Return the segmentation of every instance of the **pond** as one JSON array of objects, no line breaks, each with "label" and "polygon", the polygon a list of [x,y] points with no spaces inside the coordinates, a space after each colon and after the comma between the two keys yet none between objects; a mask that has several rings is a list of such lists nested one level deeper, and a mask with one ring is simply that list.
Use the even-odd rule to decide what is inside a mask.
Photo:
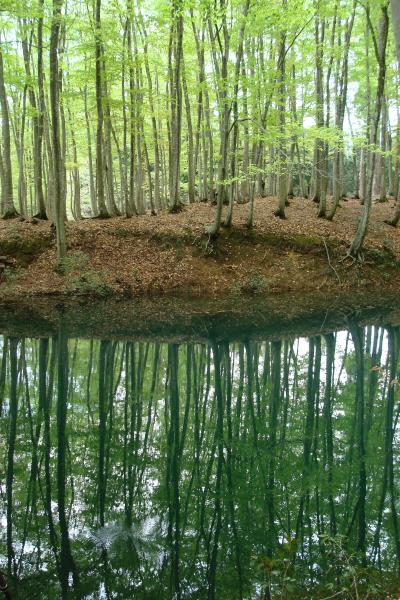
[{"label": "pond", "polygon": [[370,324],[348,317],[341,327],[330,330],[323,324],[309,335],[268,335],[260,329],[250,335],[216,337],[195,334],[168,331],[168,338],[72,335],[61,319],[50,335],[43,324],[43,335],[24,335],[8,331],[0,337],[0,565],[15,598],[171,599],[366,598],[384,598],[397,591],[400,556],[399,424],[400,402],[398,377],[400,330],[394,323]]}]

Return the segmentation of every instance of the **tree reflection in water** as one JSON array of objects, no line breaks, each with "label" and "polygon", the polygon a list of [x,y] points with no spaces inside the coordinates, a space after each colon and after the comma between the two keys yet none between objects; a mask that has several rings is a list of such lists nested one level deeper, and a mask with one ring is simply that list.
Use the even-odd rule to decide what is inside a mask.
[{"label": "tree reflection in water", "polygon": [[62,328],[54,339],[0,338],[1,530],[0,562],[16,598],[193,598],[206,599],[256,598],[363,597],[382,597],[396,588],[400,562],[398,479],[399,416],[398,371],[400,335],[398,329],[351,325],[348,331],[298,339],[263,341],[188,343],[68,339]]}]

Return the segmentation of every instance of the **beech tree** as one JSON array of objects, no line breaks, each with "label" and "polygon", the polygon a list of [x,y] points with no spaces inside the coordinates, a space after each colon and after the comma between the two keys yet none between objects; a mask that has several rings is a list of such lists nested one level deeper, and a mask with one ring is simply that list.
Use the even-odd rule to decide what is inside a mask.
[{"label": "beech tree", "polygon": [[[376,58],[378,65],[378,77],[374,111],[372,117],[371,128],[369,134],[369,143],[373,146],[377,145],[379,120],[381,115],[385,84],[386,62],[386,48],[388,33],[388,3],[381,5],[381,12],[378,32],[376,32],[371,21],[369,6],[367,5],[366,9],[368,24],[373,40]],[[367,230],[371,207],[372,199],[372,190],[374,171],[376,160],[376,153],[370,150],[367,165],[367,184],[362,215],[353,241],[349,250],[349,255],[355,257],[359,256]]]},{"label": "beech tree", "polygon": [[[237,203],[248,203],[247,227],[254,226],[255,197],[276,196],[276,216],[285,218],[287,199],[305,195],[317,203],[316,216],[334,220],[343,194],[360,200],[362,218],[349,254],[359,256],[367,230],[373,198],[384,199],[394,192],[398,198],[399,160],[396,109],[399,91],[385,72],[399,71],[399,8],[397,0],[375,1],[339,0],[329,3],[313,0],[274,0],[268,3],[257,0],[205,0],[196,6],[185,0],[152,1],[132,0],[71,2],[58,5],[58,89],[54,89],[54,18],[51,0],[6,1],[0,12],[0,85],[1,135],[0,154],[1,214],[5,217],[49,217],[61,228],[57,219],[59,192],[65,218],[131,216],[168,210],[175,212],[202,200],[216,205],[213,224],[205,224],[209,236],[217,236],[221,226],[235,225],[234,208]],[[395,43],[386,43],[383,16],[387,12],[388,30],[391,19]],[[58,95],[59,132],[53,132],[54,112],[54,93]],[[389,223],[395,226],[400,218],[400,200]],[[51,58],[45,50],[52,46]]]},{"label": "beech tree", "polygon": [[96,0],[95,9],[95,57],[96,65],[95,69],[96,93],[97,125],[96,132],[96,176],[97,198],[97,204],[99,212],[99,217],[106,218],[109,216],[105,202],[104,179],[104,148],[103,131],[104,117],[103,94],[104,90],[103,75],[103,59],[104,61],[101,34],[101,0]]},{"label": "beech tree", "polygon": [[[399,80],[400,78],[400,0],[391,0],[391,4],[392,24],[395,41],[396,52]],[[398,168],[395,171],[395,188],[398,192],[395,194],[396,202],[393,217],[387,223],[393,226],[397,225],[400,219],[400,200],[398,179],[399,175]],[[396,167],[398,167],[399,160],[397,157],[396,163]]]},{"label": "beech tree", "polygon": [[53,168],[53,175],[52,179],[53,183],[54,207],[57,239],[57,255],[59,260],[63,259],[66,254],[65,226],[64,222],[65,214],[64,198],[62,186],[64,165],[63,165],[60,140],[61,130],[60,125],[59,104],[60,100],[59,93],[60,84],[59,80],[60,74],[58,56],[61,21],[61,9],[63,0],[53,0],[53,13],[51,25],[49,61],[50,81],[50,104],[51,120]]},{"label": "beech tree", "polygon": [[4,78],[4,68],[3,53],[0,45],[0,101],[2,113],[2,140],[3,146],[1,154],[2,204],[2,209],[1,211],[3,218],[12,218],[18,215],[13,202],[13,178],[11,156],[11,140],[8,102]]}]

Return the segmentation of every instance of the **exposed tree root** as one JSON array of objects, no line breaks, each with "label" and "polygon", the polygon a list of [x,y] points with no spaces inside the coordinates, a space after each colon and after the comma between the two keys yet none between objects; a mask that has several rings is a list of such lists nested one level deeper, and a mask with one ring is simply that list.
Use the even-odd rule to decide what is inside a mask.
[{"label": "exposed tree root", "polygon": [[12,219],[17,218],[20,216],[18,212],[14,210],[8,210],[3,214],[1,218],[5,220],[9,220]]},{"label": "exposed tree root", "polygon": [[360,252],[355,256],[354,256],[348,251],[345,255],[345,256],[340,259],[339,262],[346,262],[344,261],[348,260],[352,261],[350,266],[354,265],[356,263],[363,264],[364,262],[364,257],[362,253]]},{"label": "exposed tree root", "polygon": [[184,204],[180,203],[179,204],[173,205],[170,208],[169,206],[168,212],[171,214],[177,214],[183,211],[184,209]]}]

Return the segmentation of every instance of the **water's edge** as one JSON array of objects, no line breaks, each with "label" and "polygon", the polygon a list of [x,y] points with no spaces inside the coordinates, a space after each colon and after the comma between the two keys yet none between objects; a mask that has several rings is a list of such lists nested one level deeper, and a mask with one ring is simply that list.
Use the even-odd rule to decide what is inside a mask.
[{"label": "water's edge", "polygon": [[387,326],[400,324],[400,295],[385,295],[379,298],[370,296],[365,293],[361,294],[327,296],[322,294],[302,296],[290,294],[259,298],[255,296],[214,300],[186,300],[170,298],[121,301],[109,300],[93,302],[60,301],[54,298],[29,299],[15,303],[0,303],[0,333],[17,336],[49,337],[57,334],[61,328],[68,337],[91,337],[121,339],[131,338],[166,341],[203,340],[281,338],[286,336],[322,334],[345,327],[351,323]]}]

